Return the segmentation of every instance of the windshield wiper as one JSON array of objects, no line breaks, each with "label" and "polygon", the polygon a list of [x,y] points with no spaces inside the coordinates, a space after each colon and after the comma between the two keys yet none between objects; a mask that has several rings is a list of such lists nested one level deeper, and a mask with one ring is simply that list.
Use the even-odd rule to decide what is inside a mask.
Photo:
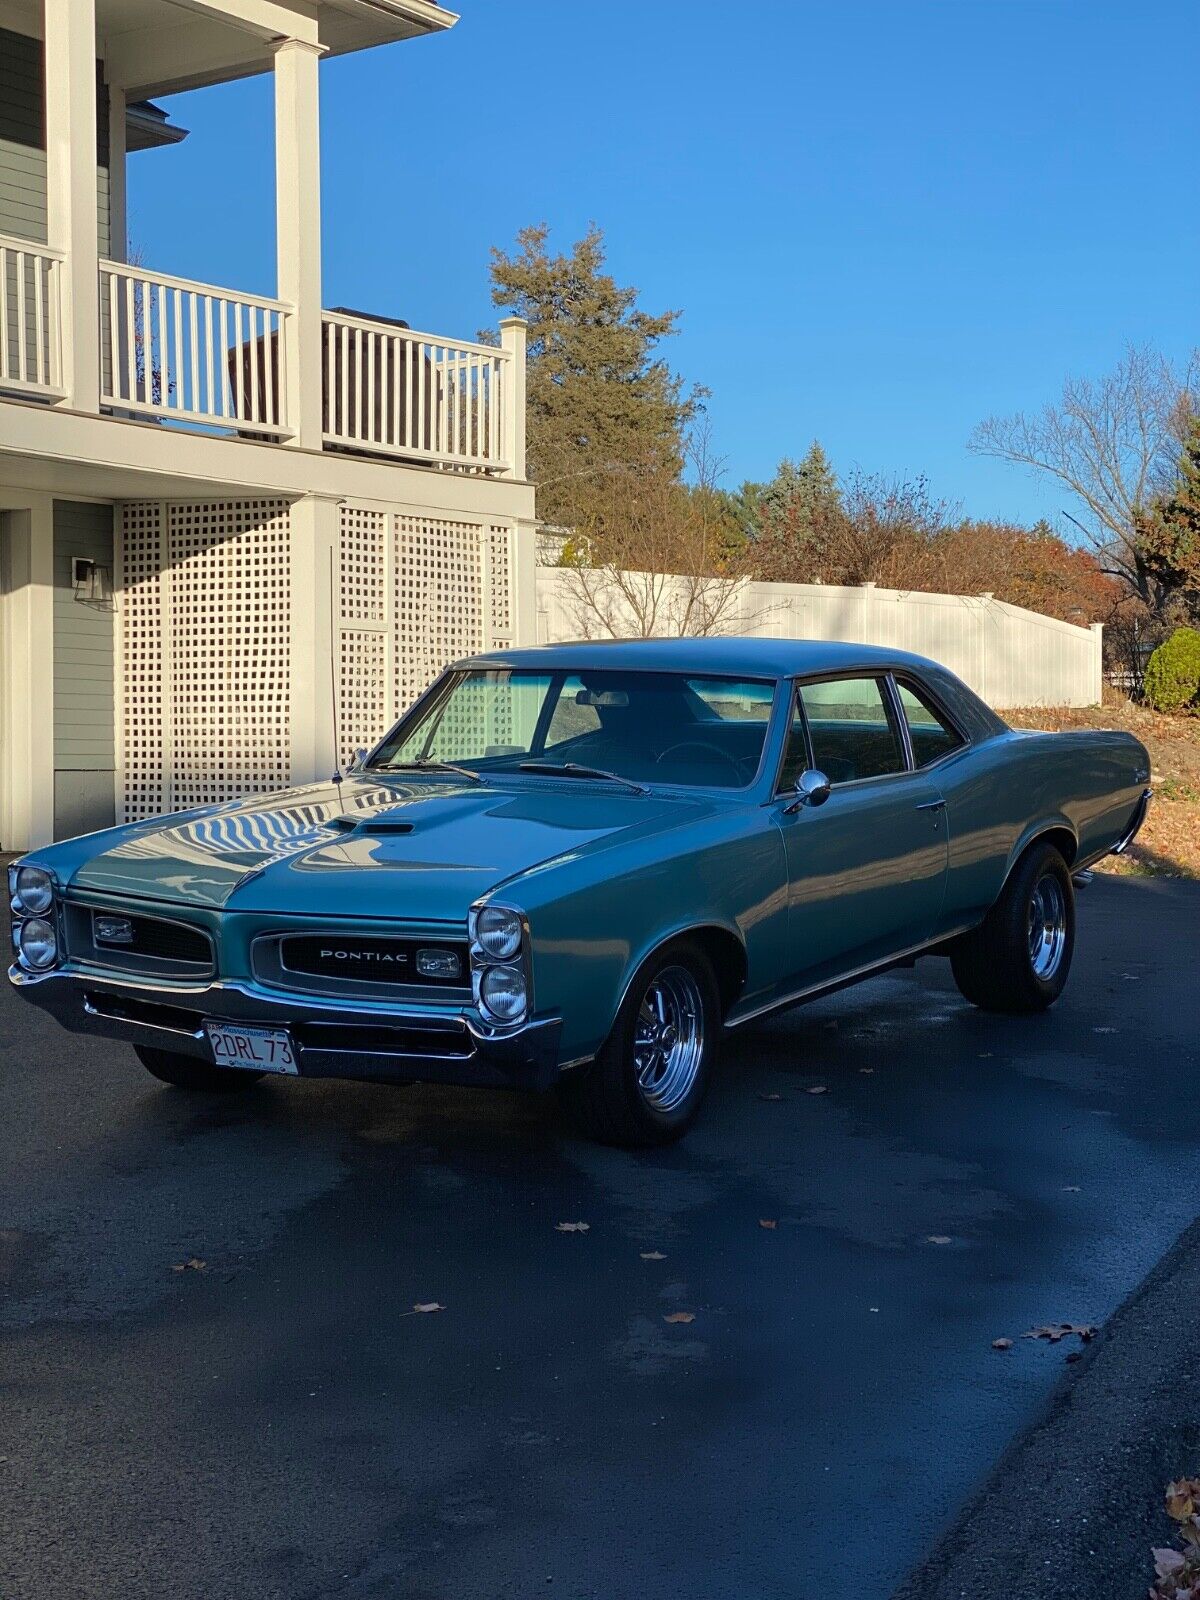
[{"label": "windshield wiper", "polygon": [[573,777],[601,779],[618,783],[627,787],[639,794],[646,794],[650,792],[647,786],[614,772],[573,762],[555,763],[534,760],[519,763],[519,770],[550,775],[565,775]]},{"label": "windshield wiper", "polygon": [[482,783],[483,779],[481,774],[451,762],[427,757],[419,757],[415,761],[402,763],[389,764],[384,770],[391,771],[417,770],[450,772],[476,783]]}]

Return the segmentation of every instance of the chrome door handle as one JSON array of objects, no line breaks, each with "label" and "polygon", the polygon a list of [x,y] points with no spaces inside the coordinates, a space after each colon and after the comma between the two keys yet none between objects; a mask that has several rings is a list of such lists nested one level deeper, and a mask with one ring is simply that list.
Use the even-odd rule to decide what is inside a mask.
[{"label": "chrome door handle", "polygon": [[940,798],[929,801],[920,803],[914,808],[920,811],[924,811],[928,810],[933,811],[944,809],[946,804],[944,798]]}]

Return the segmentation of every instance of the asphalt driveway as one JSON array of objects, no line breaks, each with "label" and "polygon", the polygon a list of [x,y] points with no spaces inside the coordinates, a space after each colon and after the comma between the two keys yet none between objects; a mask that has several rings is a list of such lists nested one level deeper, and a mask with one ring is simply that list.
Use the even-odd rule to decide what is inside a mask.
[{"label": "asphalt driveway", "polygon": [[1044,1405],[1070,1348],[1019,1337],[1046,1321],[1103,1322],[1195,1215],[1200,1174],[1198,885],[1099,878],[1081,899],[1080,949],[1065,999],[1042,1019],[990,1019],[961,1003],[944,962],[930,962],[757,1027],[734,1044],[703,1124],[680,1149],[648,1156],[600,1150],[571,1139],[539,1102],[493,1094],[312,1084],[262,1086],[231,1104],[161,1090],[124,1049],[80,1042],[0,994],[0,1594],[7,1600],[485,1600],[534,1595],[629,1600],[847,1600],[886,1594],[922,1555],[1001,1450]]}]

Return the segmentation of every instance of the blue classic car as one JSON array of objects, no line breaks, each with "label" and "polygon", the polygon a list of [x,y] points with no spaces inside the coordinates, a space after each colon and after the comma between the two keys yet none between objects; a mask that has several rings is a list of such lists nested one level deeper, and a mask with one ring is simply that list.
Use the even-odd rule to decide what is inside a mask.
[{"label": "blue classic car", "polygon": [[572,1120],[596,1139],[632,1145],[673,1141],[695,1120],[725,1030],[928,953],[947,957],[965,998],[990,1010],[1035,1012],[1052,1004],[1067,981],[1075,935],[1074,876],[1136,835],[1149,800],[1147,751],[1123,733],[1017,733],[946,669],[913,655],[843,643],[716,639],[577,644],[483,655],[449,667],[373,751],[331,782],[124,826],[38,850],[10,869],[14,952],[11,983],[73,1031],[128,1041],[156,1079],[202,1092],[243,1088],[264,1073],[556,1088]]}]

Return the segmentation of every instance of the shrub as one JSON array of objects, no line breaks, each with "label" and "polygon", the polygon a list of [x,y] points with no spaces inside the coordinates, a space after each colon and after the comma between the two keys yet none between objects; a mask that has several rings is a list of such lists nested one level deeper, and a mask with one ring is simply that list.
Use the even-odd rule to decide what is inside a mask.
[{"label": "shrub", "polygon": [[1200,631],[1187,627],[1180,627],[1152,653],[1145,673],[1144,690],[1147,701],[1158,712],[1171,712],[1181,710],[1195,701],[1200,693]]}]

